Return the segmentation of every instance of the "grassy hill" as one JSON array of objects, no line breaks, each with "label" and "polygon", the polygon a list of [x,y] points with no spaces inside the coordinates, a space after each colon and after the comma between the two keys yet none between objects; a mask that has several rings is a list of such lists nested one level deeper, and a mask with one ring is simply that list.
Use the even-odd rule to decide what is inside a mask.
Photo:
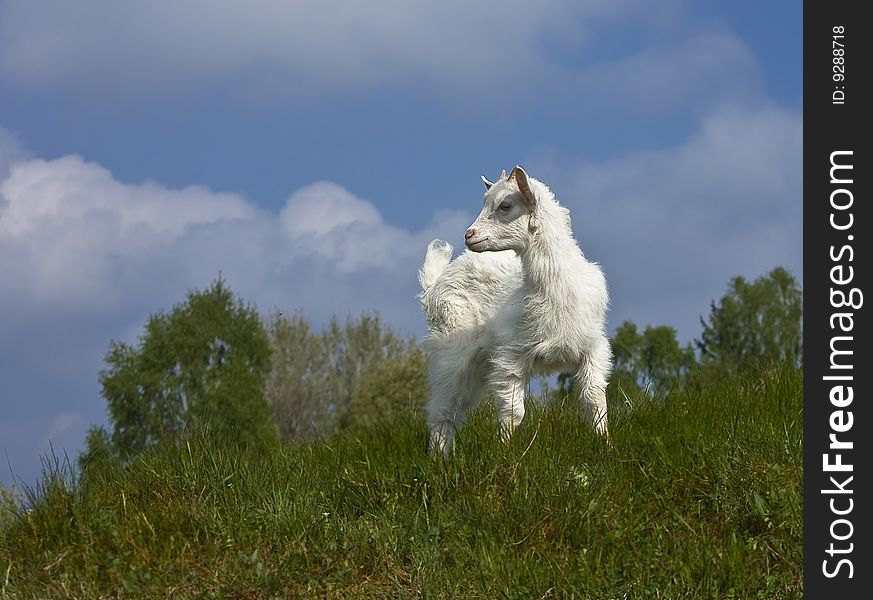
[{"label": "grassy hill", "polygon": [[0,530],[0,598],[295,598],[789,598],[801,597],[802,535],[802,378],[795,369],[776,370],[676,392],[664,403],[627,398],[611,389],[612,448],[607,448],[584,423],[573,401],[532,409],[508,446],[497,442],[494,415],[486,405],[462,431],[454,455],[446,462],[425,454],[426,428],[419,414],[398,414],[375,427],[345,431],[333,437],[256,454],[195,436],[175,446],[151,453],[123,468],[112,463],[74,482],[56,462],[38,489],[39,499]]}]

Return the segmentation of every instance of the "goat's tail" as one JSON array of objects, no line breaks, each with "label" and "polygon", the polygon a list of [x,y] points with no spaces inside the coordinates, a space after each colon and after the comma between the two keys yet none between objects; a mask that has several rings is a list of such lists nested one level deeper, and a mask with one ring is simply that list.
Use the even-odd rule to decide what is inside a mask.
[{"label": "goat's tail", "polygon": [[434,239],[428,245],[424,262],[418,273],[418,278],[423,290],[426,291],[436,282],[443,273],[451,260],[453,248],[449,243],[438,239]]}]

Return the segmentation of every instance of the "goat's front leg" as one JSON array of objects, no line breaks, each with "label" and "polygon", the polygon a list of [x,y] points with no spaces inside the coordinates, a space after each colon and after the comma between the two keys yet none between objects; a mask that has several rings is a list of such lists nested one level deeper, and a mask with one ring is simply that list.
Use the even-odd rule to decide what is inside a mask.
[{"label": "goat's front leg", "polygon": [[594,427],[596,432],[608,440],[608,425],[606,391],[608,377],[611,369],[612,357],[611,350],[608,339],[603,335],[594,340],[576,375],[576,382],[580,389],[580,399],[587,418]]},{"label": "goat's front leg", "polygon": [[494,398],[499,422],[499,435],[504,442],[509,440],[514,430],[521,422],[525,413],[524,399],[525,393],[525,381],[524,377],[502,366],[494,366],[489,381]]}]

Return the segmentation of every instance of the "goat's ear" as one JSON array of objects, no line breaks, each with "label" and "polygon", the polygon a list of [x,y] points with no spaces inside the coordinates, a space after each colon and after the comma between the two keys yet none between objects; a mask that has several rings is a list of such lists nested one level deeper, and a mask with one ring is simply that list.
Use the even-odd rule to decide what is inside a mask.
[{"label": "goat's ear", "polygon": [[515,180],[518,187],[527,204],[532,213],[536,206],[536,199],[530,187],[528,177],[525,171],[520,165],[516,165],[511,172],[509,176],[509,180]]},{"label": "goat's ear", "polygon": [[482,174],[481,178],[486,188],[486,190],[490,190],[490,189],[494,184],[495,183],[490,181],[483,175]]}]

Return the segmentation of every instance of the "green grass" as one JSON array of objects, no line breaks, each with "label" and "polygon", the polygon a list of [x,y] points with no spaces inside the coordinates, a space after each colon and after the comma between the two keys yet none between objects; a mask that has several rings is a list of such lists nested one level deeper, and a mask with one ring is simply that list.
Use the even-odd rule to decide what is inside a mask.
[{"label": "green grass", "polygon": [[612,449],[596,438],[571,401],[531,410],[509,445],[498,443],[493,413],[486,405],[461,432],[455,454],[446,462],[425,454],[426,426],[417,414],[396,415],[381,427],[348,431],[327,439],[253,454],[200,437],[150,454],[124,468],[114,464],[75,482],[60,469],[49,469],[32,506],[0,531],[0,597],[7,598],[282,598],[293,597],[360,598],[800,598],[802,590],[802,384],[800,372],[788,369],[677,392],[665,403],[626,399],[616,390],[611,391]]}]

